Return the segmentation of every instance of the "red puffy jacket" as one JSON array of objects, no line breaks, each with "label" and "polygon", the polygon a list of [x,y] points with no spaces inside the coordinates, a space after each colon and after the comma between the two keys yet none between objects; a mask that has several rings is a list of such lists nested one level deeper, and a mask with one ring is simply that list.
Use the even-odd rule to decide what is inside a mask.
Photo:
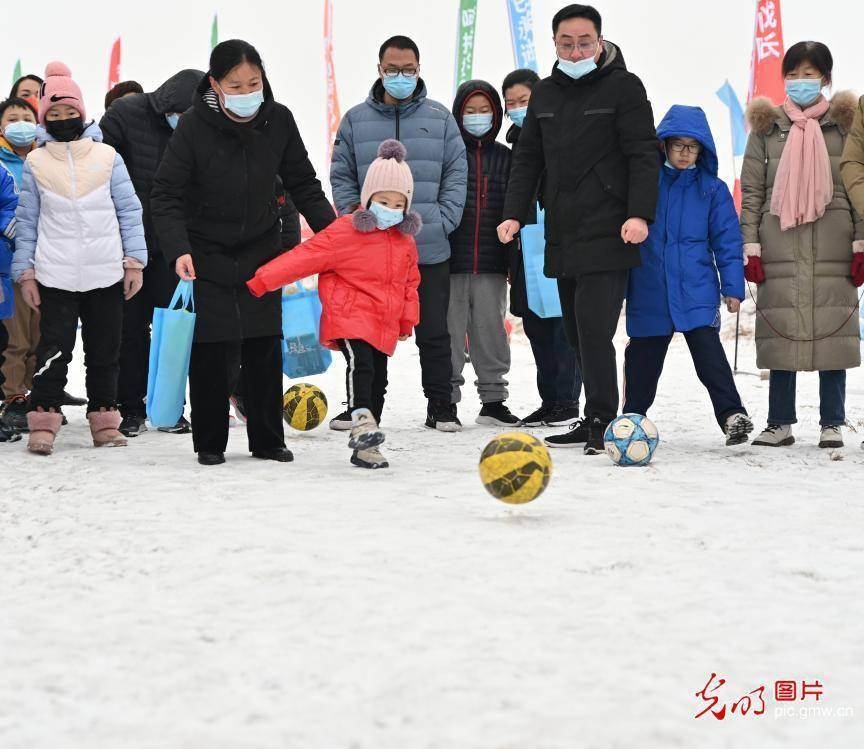
[{"label": "red puffy jacket", "polygon": [[419,284],[418,255],[413,235],[419,230],[420,218],[413,214],[397,226],[383,231],[376,228],[374,216],[368,211],[362,210],[340,218],[299,246],[262,266],[247,283],[252,294],[258,296],[314,274],[319,274],[318,288],[323,310],[320,329],[321,344],[338,351],[337,339],[362,339],[388,356],[393,354],[400,334],[410,335],[420,318],[417,288]]}]

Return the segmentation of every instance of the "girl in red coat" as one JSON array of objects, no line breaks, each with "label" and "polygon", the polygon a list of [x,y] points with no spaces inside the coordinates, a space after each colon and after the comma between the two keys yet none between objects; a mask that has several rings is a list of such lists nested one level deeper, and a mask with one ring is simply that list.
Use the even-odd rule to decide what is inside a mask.
[{"label": "girl in red coat", "polygon": [[397,140],[386,140],[379,146],[378,157],[368,169],[361,193],[361,205],[353,214],[343,216],[297,248],[262,266],[247,284],[252,294],[258,296],[310,275],[319,274],[318,288],[323,308],[320,329],[321,344],[329,348],[342,351],[348,363],[347,377],[348,409],[353,416],[349,445],[353,450],[351,461],[354,465],[375,469],[389,466],[377,447],[385,440],[378,424],[383,408],[387,382],[387,357],[394,353],[397,342],[406,340],[419,320],[419,302],[417,290],[420,280],[417,251],[414,238],[423,226],[419,214],[409,211],[413,192],[413,178],[405,157],[405,148]]}]

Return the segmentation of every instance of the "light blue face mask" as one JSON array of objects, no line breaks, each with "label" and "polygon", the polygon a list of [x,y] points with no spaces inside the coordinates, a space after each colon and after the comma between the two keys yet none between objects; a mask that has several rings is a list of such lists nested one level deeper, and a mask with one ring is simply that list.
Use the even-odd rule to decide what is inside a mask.
[{"label": "light blue face mask", "polygon": [[[665,166],[671,169],[681,170],[678,167],[674,166],[668,159],[665,162]],[[686,167],[686,171],[687,170],[697,169],[697,164],[695,163]]]},{"label": "light blue face mask", "polygon": [[177,113],[169,113],[165,114],[165,118],[172,130],[176,128],[179,122],[180,115]]},{"label": "light blue face mask", "polygon": [[418,76],[407,76],[400,72],[397,76],[390,78],[385,75],[382,79],[384,88],[393,98],[401,101],[410,98],[416,89],[418,82]]},{"label": "light blue face mask", "polygon": [[577,80],[592,72],[597,69],[597,63],[593,57],[589,57],[574,62],[569,60],[558,58],[558,69],[573,79]]},{"label": "light blue face mask", "polygon": [[480,114],[467,114],[463,115],[463,125],[465,130],[476,137],[481,137],[486,134],[491,130],[493,122],[493,113],[482,113]]},{"label": "light blue face mask", "polygon": [[404,218],[404,211],[400,210],[392,209],[379,203],[373,201],[370,205],[369,209],[376,218],[376,225],[379,230],[386,230],[402,222]]},{"label": "light blue face mask", "polygon": [[4,131],[4,135],[11,145],[18,147],[24,147],[29,145],[35,140],[36,132],[36,124],[26,121],[21,120],[8,124]]},{"label": "light blue face mask", "polygon": [[243,118],[249,118],[256,114],[264,102],[264,94],[263,89],[258,91],[254,91],[247,94],[229,95],[223,91],[224,103],[225,108],[238,117]]},{"label": "light blue face mask", "polygon": [[822,80],[821,79],[794,79],[785,81],[785,90],[790,99],[798,105],[803,107],[813,102],[820,94],[822,87]]},{"label": "light blue face mask", "polygon": [[516,126],[522,128],[527,111],[527,106],[525,107],[516,108],[506,111],[509,117]]}]

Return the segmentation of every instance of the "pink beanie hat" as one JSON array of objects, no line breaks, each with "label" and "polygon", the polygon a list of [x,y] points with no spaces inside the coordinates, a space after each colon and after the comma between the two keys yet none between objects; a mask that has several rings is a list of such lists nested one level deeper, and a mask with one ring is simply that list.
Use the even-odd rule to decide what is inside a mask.
[{"label": "pink beanie hat", "polygon": [[44,125],[46,112],[56,104],[63,104],[73,107],[78,110],[83,120],[86,120],[86,112],[80,87],[71,79],[71,71],[64,63],[56,61],[48,64],[45,71],[45,80],[41,90],[39,110],[39,123]]},{"label": "pink beanie hat", "polygon": [[409,166],[405,161],[406,149],[398,140],[388,139],[381,143],[378,150],[378,156],[368,168],[361,192],[361,208],[366,209],[371,198],[376,192],[389,191],[398,192],[407,198],[406,212],[410,208],[413,195],[413,177]]}]

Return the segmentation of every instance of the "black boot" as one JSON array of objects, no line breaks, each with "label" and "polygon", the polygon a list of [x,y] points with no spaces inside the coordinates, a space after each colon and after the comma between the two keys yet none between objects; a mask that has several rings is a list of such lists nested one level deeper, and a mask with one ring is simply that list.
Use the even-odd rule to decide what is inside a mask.
[{"label": "black boot", "polygon": [[292,462],[294,458],[293,453],[285,447],[278,447],[262,450],[257,450],[252,452],[252,456],[258,459],[265,460],[270,460],[283,463]]},{"label": "black boot", "polygon": [[70,394],[64,390],[62,399],[61,406],[86,406],[88,402],[86,398],[77,397]]},{"label": "black boot", "polygon": [[444,432],[456,432],[461,431],[462,427],[457,415],[457,409],[456,405],[447,401],[434,399],[430,399],[428,403],[425,427]]},{"label": "black boot", "polygon": [[604,438],[605,432],[609,423],[593,416],[588,425],[588,437],[584,449],[584,454],[589,455],[601,454],[605,452],[605,442]]},{"label": "black boot", "polygon": [[217,465],[225,463],[224,453],[218,452],[217,453],[211,452],[198,452],[198,460],[199,464],[208,466]]}]

